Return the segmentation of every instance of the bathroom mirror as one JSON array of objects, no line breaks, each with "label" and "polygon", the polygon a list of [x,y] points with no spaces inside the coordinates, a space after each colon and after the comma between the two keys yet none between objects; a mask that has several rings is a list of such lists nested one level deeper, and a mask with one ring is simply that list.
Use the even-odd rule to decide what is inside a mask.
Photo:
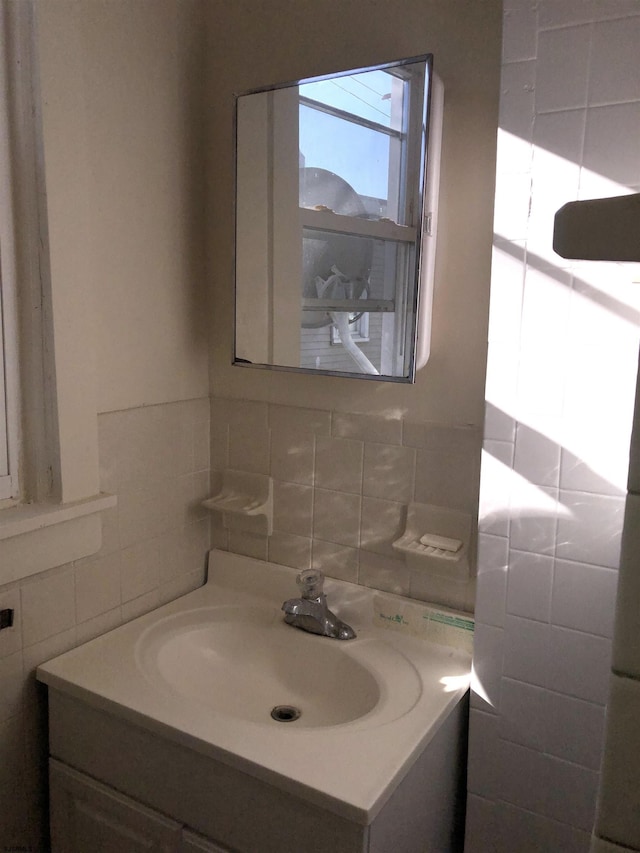
[{"label": "bathroom mirror", "polygon": [[[236,212],[235,365],[411,382],[415,379],[418,318],[428,324],[430,294],[422,294],[426,265],[424,255],[434,220],[430,129],[433,122],[434,81],[431,55],[240,94],[236,103]],[[422,350],[429,333],[423,329]]]}]

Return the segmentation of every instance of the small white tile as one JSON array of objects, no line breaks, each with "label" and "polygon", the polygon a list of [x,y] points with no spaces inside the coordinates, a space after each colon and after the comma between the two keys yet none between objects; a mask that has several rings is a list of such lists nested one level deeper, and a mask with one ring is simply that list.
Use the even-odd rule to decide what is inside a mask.
[{"label": "small white tile", "polygon": [[634,680],[611,675],[611,690],[607,714],[606,743],[602,769],[602,778],[598,819],[596,825],[597,834],[634,849],[640,849],[640,813],[637,806],[640,801],[640,763],[637,758],[640,753],[640,683]]},{"label": "small white tile", "polygon": [[[489,342],[517,344],[519,340],[524,288],[524,251],[520,244],[500,239],[494,239],[492,258],[491,291],[489,321]],[[487,430],[487,424],[485,419],[485,439],[497,437]],[[506,440],[512,440],[511,434]],[[490,410],[490,403],[486,408]]]},{"label": "small white tile", "polygon": [[496,810],[497,842],[500,853],[547,853],[589,853],[589,836],[580,830],[565,824],[506,803],[499,803]]},{"label": "small white tile", "polygon": [[491,440],[498,442],[507,442],[513,444],[515,438],[516,422],[514,418],[491,403],[487,401],[485,405],[484,436],[484,442]]},{"label": "small white tile", "polygon": [[409,592],[410,597],[420,600],[443,605],[458,610],[465,610],[470,597],[470,592],[473,588],[473,581],[459,583],[451,581],[446,578],[417,569],[410,571]]},{"label": "small white tile", "polygon": [[62,571],[41,577],[24,585],[21,590],[23,642],[25,647],[35,644],[53,635],[58,634],[75,625],[75,594],[74,573],[72,568],[67,568]]},{"label": "small white tile", "polygon": [[622,543],[617,595],[612,666],[616,671],[640,679],[640,610],[637,604],[640,599],[640,495],[629,494],[626,499],[624,530]]},{"label": "small white tile", "polygon": [[364,450],[363,495],[408,503],[412,500],[414,489],[416,453],[414,448],[380,444],[366,443]]},{"label": "small white tile", "polygon": [[403,425],[403,446],[445,453],[467,453],[472,455],[480,450],[482,439],[481,429],[474,426],[456,426],[433,422],[419,422],[405,421]]},{"label": "small white tile", "polygon": [[315,538],[312,543],[312,567],[320,570],[327,576],[346,581],[356,583],[358,578],[358,553],[357,549]]},{"label": "small white tile", "polygon": [[160,547],[163,540],[155,539],[147,542],[139,543],[121,551],[120,556],[120,587],[122,604],[150,592],[158,587],[160,579],[160,568],[161,556]]},{"label": "small white tile", "polygon": [[555,487],[559,486],[560,458],[560,446],[539,429],[535,429],[524,424],[518,424],[516,438],[514,467],[515,471],[531,483],[542,486]]},{"label": "small white tile", "polygon": [[120,583],[120,554],[116,553],[93,561],[86,562],[82,561],[75,569],[76,618],[79,623],[84,622],[98,615],[119,606],[121,602]]},{"label": "small white tile", "polygon": [[398,555],[391,545],[404,533],[405,525],[405,505],[394,501],[366,497],[362,498],[362,509],[360,543],[360,548],[369,551],[395,559]]},{"label": "small white tile", "polygon": [[114,609],[96,616],[77,626],[77,640],[78,644],[83,644],[116,628],[122,624],[122,610],[119,606]]},{"label": "small white tile", "polygon": [[120,455],[121,430],[123,422],[122,413],[116,412],[98,415],[98,434],[99,456],[100,485],[101,491],[119,493],[118,463]]},{"label": "small white tile", "polygon": [[[561,457],[560,478],[560,488],[565,491],[591,492],[595,494],[621,496],[626,492],[624,487],[628,468],[628,455],[624,448],[624,439],[619,442],[611,437],[615,443],[607,447],[611,449],[606,461],[607,477],[597,471],[586,460],[603,456],[602,441],[597,447],[595,434],[590,441],[590,430],[577,434],[577,429],[572,431],[575,437],[572,443],[580,455],[563,448]],[[571,425],[567,419],[566,426]],[[610,436],[612,431],[606,430]],[[599,431],[600,437],[604,431]]]},{"label": "small white tile", "polygon": [[274,481],[273,498],[274,503],[273,514],[274,529],[280,532],[292,534],[309,538],[312,530],[313,497],[313,491],[312,487],[294,483]]},{"label": "small white tile", "polygon": [[546,801],[543,813],[556,820],[565,822],[586,832],[590,832],[594,823],[599,774],[592,770],[550,757],[546,793]]},{"label": "small white tile", "polygon": [[311,564],[311,538],[274,531],[268,542],[268,557],[269,561],[301,570],[309,568]]},{"label": "small white tile", "polygon": [[211,469],[221,471],[229,467],[228,454],[228,447],[229,427],[227,422],[219,417],[217,410],[217,403],[216,398],[212,398],[211,405],[210,440],[210,450],[209,452]]},{"label": "small white tile", "polygon": [[22,650],[0,659],[0,723],[19,713],[24,679],[23,668],[23,659]]},{"label": "small white tile", "polygon": [[364,444],[359,441],[318,436],[316,440],[315,461],[315,485],[321,488],[360,495],[362,488]]},{"label": "small white tile", "polygon": [[499,764],[501,771],[499,798],[504,801],[513,805],[539,814],[543,812],[548,781],[549,758],[541,752],[524,747],[509,741],[499,741],[497,754],[494,758]]},{"label": "small white tile", "polygon": [[[531,177],[529,173],[515,174],[500,170],[496,175],[496,185],[494,207],[494,227],[497,234],[509,241],[521,241],[526,239],[528,232],[529,208],[529,200],[531,192]],[[493,314],[491,325],[491,341],[499,343],[512,340],[512,336],[507,335],[505,331],[496,333],[496,308],[492,308]]]},{"label": "small white tile", "polygon": [[587,563],[612,568],[618,568],[625,502],[623,497],[576,492],[560,491],[560,509],[558,523],[556,556],[561,559]]},{"label": "small white tile", "polygon": [[533,685],[547,686],[550,648],[550,626],[545,623],[508,615],[505,621],[505,636],[504,673],[507,677]]},{"label": "small white tile", "polygon": [[358,583],[368,587],[400,595],[408,596],[410,589],[410,573],[404,561],[366,551],[360,551],[359,564]]},{"label": "small white tile", "polygon": [[341,545],[357,548],[360,543],[360,529],[361,499],[359,495],[333,491],[317,488],[314,493],[313,537]]},{"label": "small white tile", "polygon": [[465,826],[465,840],[464,853],[498,853],[496,842],[495,813],[496,807],[492,800],[473,794],[468,794],[467,799]]},{"label": "small white tile", "polygon": [[23,721],[19,718],[14,716],[0,723],[0,789],[3,793],[3,822],[11,817],[11,812],[19,806],[19,798],[22,791],[22,782],[24,775],[24,757],[22,748],[24,732]]},{"label": "small white tile", "polygon": [[[596,23],[593,27],[592,56],[592,69],[589,82],[589,104],[606,104],[640,99],[640,70],[637,58],[637,47],[640,40],[640,14],[633,17],[627,17],[616,20]],[[638,7],[636,2],[634,11],[638,12]]]},{"label": "small white tile", "polygon": [[496,799],[500,792],[500,773],[501,769],[496,759],[499,746],[498,717],[475,709],[471,709],[469,721],[468,780],[468,792],[492,800]]},{"label": "small white tile", "polygon": [[[502,460],[497,454],[508,443],[490,441],[482,452],[479,500],[478,521],[479,530],[484,533],[505,537],[509,537],[510,527],[510,496],[514,477],[511,464]],[[506,453],[510,448],[512,453],[513,445],[509,444]]]},{"label": "small white tile", "polygon": [[540,337],[529,342],[521,349],[518,376],[518,390],[517,395],[518,405],[524,420],[532,421],[537,416],[560,416],[563,408],[564,392],[564,375],[559,367],[562,363],[565,345],[563,341],[553,340],[546,343]]},{"label": "small white tile", "polygon": [[179,544],[178,561],[179,573],[186,574],[203,569],[206,564],[206,557],[210,546],[210,519],[204,519],[184,526],[179,531]]},{"label": "small white tile", "polygon": [[534,552],[540,554],[553,554],[556,546],[557,512],[558,508],[557,500],[558,494],[556,489],[537,486],[522,480],[517,480],[512,483],[510,499],[510,539],[513,549]]},{"label": "small white tile", "polygon": [[480,460],[480,453],[466,450],[447,452],[419,449],[417,455],[416,467],[415,500],[420,503],[432,504],[471,513],[476,509],[477,501]]},{"label": "small white tile", "polygon": [[638,11],[637,0],[596,0],[594,7],[594,21],[638,15]]},{"label": "small white tile", "polygon": [[193,452],[193,461],[192,472],[208,471],[210,467],[210,441],[211,433],[209,419],[204,420],[199,420],[194,423],[192,428]]},{"label": "small white tile", "polygon": [[[556,177],[556,168],[551,168],[552,175],[545,173],[545,167],[552,167],[557,166],[560,171],[570,164],[580,164],[586,117],[586,110],[568,110],[536,116],[535,129],[533,139],[534,144],[538,150],[534,167],[535,176],[542,182],[547,179],[552,180]],[[543,187],[543,182],[537,184]],[[554,273],[552,268],[549,272]]]},{"label": "small white tile", "polygon": [[169,493],[166,483],[158,483],[148,488],[129,491],[119,495],[117,510],[120,540],[121,548],[125,548],[137,542],[160,535],[166,528],[169,516]]},{"label": "small white tile", "polygon": [[315,439],[313,431],[288,426],[278,431],[273,430],[271,445],[271,475],[277,480],[308,485],[312,485],[313,481]]},{"label": "small white tile", "polygon": [[75,626],[63,632],[49,637],[41,642],[35,644],[24,650],[23,655],[24,670],[25,676],[34,676],[36,667],[42,663],[58,656],[73,648],[77,645],[77,630]]},{"label": "small white tile", "polygon": [[[531,142],[535,112],[535,82],[536,64],[534,60],[524,60],[503,65],[501,76],[500,115],[499,127],[522,141]],[[528,159],[519,160],[518,164],[518,171],[528,171],[530,167],[530,159],[531,155],[530,144],[522,149],[528,151]]]},{"label": "small white tile", "polygon": [[268,552],[268,537],[265,535],[252,533],[239,530],[229,530],[229,550],[235,553],[261,560],[266,560]]},{"label": "small white tile", "polygon": [[474,635],[473,669],[471,687],[471,708],[498,714],[500,709],[500,694],[503,669],[504,631],[505,630],[476,621]]},{"label": "small white tile", "polygon": [[640,164],[636,148],[628,141],[640,139],[640,100],[630,103],[623,103],[589,108],[587,116],[585,143],[582,164],[585,169],[603,175],[620,185],[622,193],[625,187],[634,187],[640,180]]},{"label": "small white tile", "polygon": [[556,560],[554,570],[551,617],[553,624],[611,638],[613,634],[615,608],[618,574],[615,570],[591,566],[585,564]]},{"label": "small white tile", "polygon": [[402,421],[398,417],[393,418],[380,415],[369,415],[353,413],[334,412],[332,418],[332,435],[336,437],[390,445],[400,445],[402,438]]},{"label": "small white tile", "polygon": [[486,624],[502,627],[506,606],[507,573],[508,559],[508,538],[481,533],[478,537],[478,561],[477,592],[475,606],[475,612],[478,619]]},{"label": "small white tile", "polygon": [[570,25],[590,22],[594,19],[593,0],[538,0],[538,24],[541,29],[548,29]]},{"label": "small white tile", "polygon": [[604,740],[605,708],[601,705],[597,705],[549,691],[546,695],[546,717],[547,721],[545,743],[547,752],[556,757],[597,771],[600,767]]},{"label": "small white tile", "polygon": [[252,422],[234,424],[229,431],[228,448],[229,468],[236,470],[265,474],[269,474],[270,456],[270,431],[266,428],[261,428]]},{"label": "small white tile", "polygon": [[329,435],[331,431],[331,412],[324,410],[270,404],[268,408],[268,424],[275,434],[289,429],[302,433],[322,435]]},{"label": "small white tile", "polygon": [[204,570],[200,570],[193,572],[181,575],[165,585],[159,587],[159,600],[158,604],[168,603],[202,586],[205,581],[205,574]]},{"label": "small white tile", "polygon": [[158,588],[150,592],[124,603],[122,607],[122,616],[123,622],[128,622],[157,608],[160,604]]},{"label": "small white tile", "polygon": [[608,686],[608,679],[611,661],[611,640],[567,629],[551,626],[548,654],[545,660],[546,686],[551,690],[603,705],[607,702]]},{"label": "small white tile", "polygon": [[547,725],[547,714],[548,692],[542,688],[504,677],[501,688],[501,710],[499,731],[502,738],[542,752],[545,748]]},{"label": "small white tile", "polygon": [[[523,310],[521,325],[521,344],[523,349],[540,346],[541,330],[544,329],[544,347],[556,346],[565,341],[568,325],[571,291],[571,274],[555,267],[540,269],[530,266],[526,270],[524,289]],[[538,175],[534,175],[534,188],[537,193],[548,194]],[[541,447],[531,448],[537,456],[541,454]],[[538,423],[525,426],[532,431],[538,427]],[[558,481],[540,484],[555,485]],[[547,464],[547,458],[543,455],[542,460]],[[516,435],[516,446],[519,439]],[[533,482],[541,482],[538,478]]]},{"label": "small white tile", "polygon": [[513,464],[515,453],[515,444],[513,440],[504,440],[486,439],[483,443],[483,453],[485,453],[505,466],[511,468]]},{"label": "small white tile", "polygon": [[550,611],[553,573],[553,557],[529,552],[511,550],[507,584],[507,599],[506,608],[508,613],[512,615],[545,622],[549,620]]},{"label": "small white tile", "polygon": [[519,346],[511,342],[493,342],[489,343],[487,355],[485,397],[498,412],[508,412],[513,411],[517,401],[518,379],[519,367],[518,363],[519,353]]},{"label": "small white tile", "polygon": [[586,106],[587,100],[587,79],[591,30],[589,24],[539,32],[538,41],[536,90],[536,112],[545,112],[555,110],[568,110]]},{"label": "small white tile", "polygon": [[537,21],[535,8],[530,3],[516,8],[505,9],[503,24],[503,63],[525,60],[535,58],[536,54],[537,34]]}]

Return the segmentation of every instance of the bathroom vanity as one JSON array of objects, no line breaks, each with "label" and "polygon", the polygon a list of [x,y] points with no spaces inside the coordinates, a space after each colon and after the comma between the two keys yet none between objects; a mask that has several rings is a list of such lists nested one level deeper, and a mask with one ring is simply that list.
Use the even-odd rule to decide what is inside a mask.
[{"label": "bathroom vanity", "polygon": [[[355,629],[357,638],[343,642],[306,633],[285,623],[280,605],[295,592],[295,570],[214,550],[210,555],[208,583],[202,588],[39,667],[38,678],[49,686],[52,853],[209,851],[243,853],[389,853],[443,853],[462,849],[468,683],[473,622],[467,616],[343,582],[327,580],[325,587],[332,609]],[[272,708],[296,707],[299,718],[271,716]]]}]

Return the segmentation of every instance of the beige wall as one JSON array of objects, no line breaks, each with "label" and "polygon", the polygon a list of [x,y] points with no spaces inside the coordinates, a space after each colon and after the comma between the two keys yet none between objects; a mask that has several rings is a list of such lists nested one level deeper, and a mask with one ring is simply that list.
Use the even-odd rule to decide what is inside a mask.
[{"label": "beige wall", "polygon": [[[89,0],[55,0],[36,4],[43,113],[43,125],[55,317],[60,338],[74,337],[78,345],[68,358],[91,363],[91,374],[83,378],[99,412],[199,397],[208,393],[202,238],[202,25],[200,0]],[[68,292],[80,297],[62,304],[56,316],[56,294],[61,301]]]},{"label": "beige wall", "polygon": [[[492,206],[493,198],[501,26],[499,0],[454,0],[404,0],[394,3],[349,2],[287,2],[280,0],[258,5],[245,0],[229,4],[208,4],[209,30],[209,140],[215,140],[215,150],[209,160],[209,230],[210,270],[215,296],[211,374],[211,390],[216,395],[355,412],[406,416],[448,423],[482,424]],[[437,260],[431,359],[413,386],[257,371],[231,367],[233,272],[233,95],[254,87],[407,57],[433,51],[435,68],[445,84],[445,112],[440,207],[440,235]]]}]

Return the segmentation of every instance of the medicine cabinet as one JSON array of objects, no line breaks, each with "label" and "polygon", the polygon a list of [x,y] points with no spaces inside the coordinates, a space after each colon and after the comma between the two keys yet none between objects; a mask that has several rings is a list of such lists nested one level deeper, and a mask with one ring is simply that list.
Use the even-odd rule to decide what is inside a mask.
[{"label": "medicine cabinet", "polygon": [[238,96],[236,103],[236,196],[235,365],[409,382],[414,381],[416,368],[428,359],[443,88],[432,70],[432,55],[425,56],[254,91]]}]

